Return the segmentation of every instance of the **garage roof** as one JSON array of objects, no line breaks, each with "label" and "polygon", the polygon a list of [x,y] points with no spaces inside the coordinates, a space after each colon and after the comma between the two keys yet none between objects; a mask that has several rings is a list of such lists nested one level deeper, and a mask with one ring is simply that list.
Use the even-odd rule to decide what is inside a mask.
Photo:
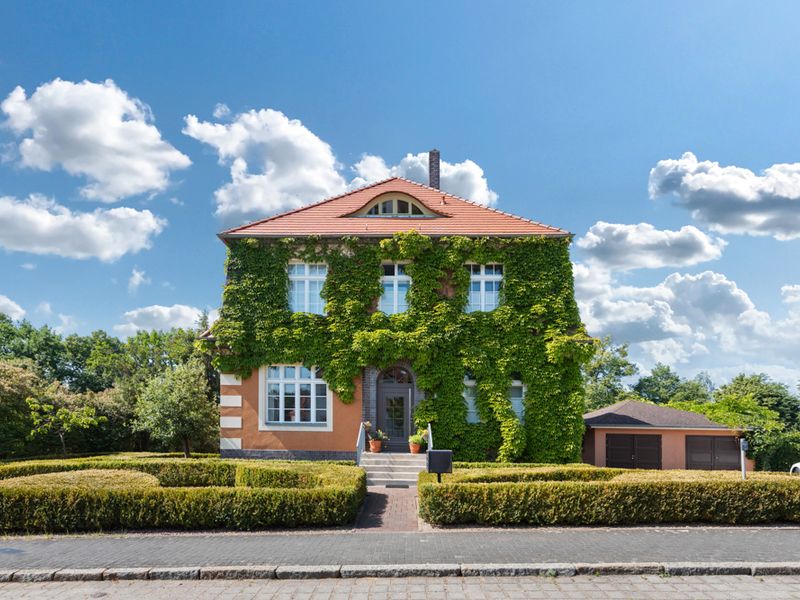
[{"label": "garage roof", "polygon": [[584,414],[584,422],[589,427],[601,427],[605,426],[616,427],[690,428],[717,429],[729,429],[729,427],[713,422],[703,415],[640,401],[630,400],[625,400],[609,406]]}]

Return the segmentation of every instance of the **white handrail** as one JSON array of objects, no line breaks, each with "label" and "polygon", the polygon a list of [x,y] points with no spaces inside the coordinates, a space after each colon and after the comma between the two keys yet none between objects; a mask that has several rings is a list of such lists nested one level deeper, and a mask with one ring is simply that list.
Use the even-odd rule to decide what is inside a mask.
[{"label": "white handrail", "polygon": [[359,432],[356,444],[356,465],[360,465],[361,455],[365,448],[365,444],[366,432],[363,421],[359,427]]},{"label": "white handrail", "polygon": [[430,422],[428,422],[427,427],[427,446],[428,450],[432,450],[433,448],[432,426]]}]

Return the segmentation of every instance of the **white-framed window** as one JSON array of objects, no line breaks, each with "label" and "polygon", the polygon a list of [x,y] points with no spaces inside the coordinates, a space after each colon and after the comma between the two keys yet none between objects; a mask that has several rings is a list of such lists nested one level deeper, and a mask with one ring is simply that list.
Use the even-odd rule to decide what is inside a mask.
[{"label": "white-framed window", "polygon": [[405,269],[406,265],[402,263],[389,263],[382,265],[383,275],[381,279],[383,290],[379,303],[379,310],[387,314],[396,314],[404,312],[408,309],[407,295],[411,284],[411,278],[406,273]]},{"label": "white-framed window", "polygon": [[321,369],[298,365],[273,365],[263,368],[265,392],[262,422],[266,425],[328,425],[330,421],[330,394],[326,383],[323,378]]},{"label": "white-framed window", "polygon": [[500,290],[503,278],[503,265],[494,263],[484,265],[470,264],[464,265],[470,274],[469,294],[467,312],[492,311],[500,304]]},{"label": "white-framed window", "polygon": [[376,203],[365,212],[365,216],[376,217],[420,217],[427,216],[425,211],[416,203],[409,199],[398,198],[382,200]]},{"label": "white-framed window", "polygon": [[321,292],[327,275],[327,266],[323,263],[311,263],[293,262],[288,265],[289,285],[289,303],[291,312],[305,312],[323,315],[325,303],[321,296]]},{"label": "white-framed window", "polygon": [[524,399],[526,392],[526,387],[520,380],[520,375],[517,373],[513,373],[511,384],[509,388],[508,395],[512,409],[520,421],[524,421]]},{"label": "white-framed window", "polygon": [[477,397],[477,385],[473,376],[469,372],[464,376],[462,393],[467,409],[467,414],[466,419],[467,423],[478,423],[482,422],[478,413],[476,401]]}]

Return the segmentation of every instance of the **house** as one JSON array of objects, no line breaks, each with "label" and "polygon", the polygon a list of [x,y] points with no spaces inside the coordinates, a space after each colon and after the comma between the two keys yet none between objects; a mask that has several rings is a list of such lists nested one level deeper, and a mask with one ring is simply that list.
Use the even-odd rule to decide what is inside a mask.
[{"label": "house", "polygon": [[[583,449],[583,461],[598,466],[650,469],[680,469],[735,470],[740,468],[739,440],[743,431],[713,422],[701,414],[634,400],[626,400],[585,414],[584,419],[586,426]],[[754,461],[748,458],[745,463],[749,471],[755,468]]]},{"label": "house", "polygon": [[226,279],[220,316],[208,336],[221,372],[220,449],[225,457],[352,459],[363,421],[389,434],[388,450],[407,453],[407,437],[431,423],[437,447],[453,449],[456,458],[553,461],[579,460],[583,430],[583,391],[579,369],[591,347],[574,302],[569,232],[462,199],[439,190],[439,152],[430,151],[429,186],[395,177],[310,205],[219,233],[227,248]]}]

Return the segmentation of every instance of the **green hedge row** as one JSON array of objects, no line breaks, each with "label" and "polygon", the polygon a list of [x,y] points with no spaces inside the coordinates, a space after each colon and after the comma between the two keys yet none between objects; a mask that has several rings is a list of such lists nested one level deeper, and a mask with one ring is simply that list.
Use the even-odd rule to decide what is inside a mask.
[{"label": "green hedge row", "polygon": [[423,472],[419,480],[420,516],[433,524],[542,525],[565,525],[584,526],[671,523],[712,523],[739,524],[800,521],[800,479],[781,475],[754,476],[746,481],[737,480],[733,475],[716,473],[672,478],[668,472],[614,473],[615,469],[600,469],[596,480],[588,480],[584,469],[573,470],[574,480],[564,479],[565,473],[554,468],[549,481],[546,473],[520,475],[517,469],[508,469],[508,473],[496,469],[493,477],[485,470],[456,472],[441,484],[435,483],[435,477]]},{"label": "green hedge row", "polygon": [[[328,526],[345,524],[355,519],[366,492],[365,472],[357,467],[315,462],[280,463],[213,459],[174,459],[154,458],[136,459],[104,457],[100,459],[30,461],[0,465],[0,479],[6,480],[0,488],[0,532],[64,532],[130,529],[224,529],[247,530],[272,527]],[[98,469],[123,469],[149,473],[157,478],[161,486],[139,489],[88,488],[77,483],[60,487],[15,485],[7,479],[43,473]]]}]

